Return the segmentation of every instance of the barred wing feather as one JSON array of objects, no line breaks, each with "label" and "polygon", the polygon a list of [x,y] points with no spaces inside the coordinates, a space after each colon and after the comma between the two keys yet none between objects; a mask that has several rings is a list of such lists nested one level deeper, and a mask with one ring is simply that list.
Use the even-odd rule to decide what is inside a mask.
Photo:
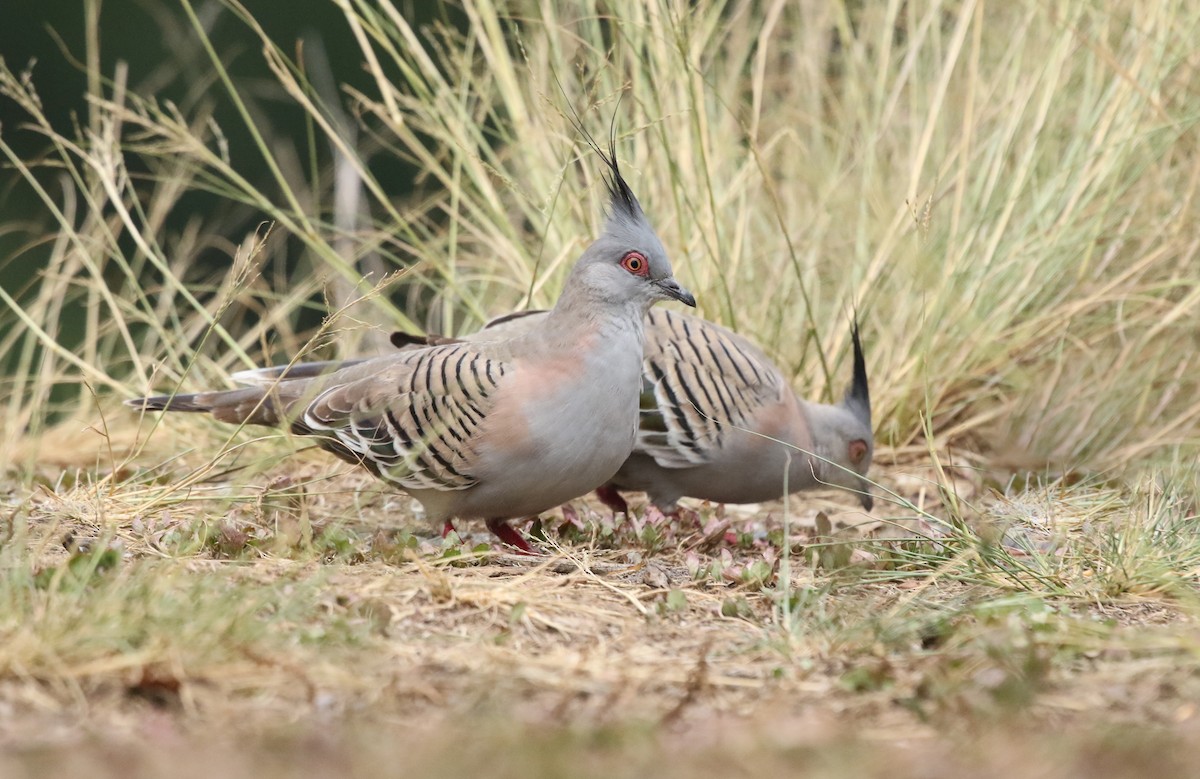
[{"label": "barred wing feather", "polygon": [[326,389],[306,407],[294,426],[297,432],[320,437],[322,446],[346,460],[362,463],[379,477],[410,490],[464,490],[478,483],[473,473],[477,457],[473,442],[478,440],[478,429],[491,408],[495,388],[508,369],[503,361],[474,350],[470,344],[456,343],[408,352],[390,361],[385,368]]},{"label": "barred wing feather", "polygon": [[753,345],[725,329],[694,317],[655,309],[647,316],[647,337],[644,361],[642,406],[637,449],[650,455],[663,468],[686,468],[713,461],[730,429],[750,427],[756,413],[764,406],[781,400],[787,385],[778,371]]}]

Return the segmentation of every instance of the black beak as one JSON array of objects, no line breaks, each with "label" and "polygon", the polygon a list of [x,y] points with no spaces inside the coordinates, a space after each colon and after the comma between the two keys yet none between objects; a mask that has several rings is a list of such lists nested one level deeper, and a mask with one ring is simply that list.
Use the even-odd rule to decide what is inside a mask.
[{"label": "black beak", "polygon": [[865,511],[869,513],[873,510],[874,500],[870,494],[864,490],[858,496],[861,504]]},{"label": "black beak", "polygon": [[666,296],[679,301],[691,307],[696,307],[696,302],[692,294],[671,277],[651,282],[660,289]]}]

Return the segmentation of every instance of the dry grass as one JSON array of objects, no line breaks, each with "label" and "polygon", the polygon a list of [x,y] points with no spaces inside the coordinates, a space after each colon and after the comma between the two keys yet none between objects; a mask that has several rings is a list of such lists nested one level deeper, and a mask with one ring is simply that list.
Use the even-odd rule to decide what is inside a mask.
[{"label": "dry grass", "polygon": [[[824,501],[830,528],[810,513],[788,517],[798,546],[787,586],[773,567],[765,577],[742,577],[776,547],[783,516],[777,506],[728,517],[730,535],[681,522],[655,538],[621,523],[606,537],[607,516],[578,505],[593,540],[559,544],[565,526],[548,515],[546,546],[560,551],[539,561],[482,551],[474,541],[413,536],[407,508],[350,471],[330,479],[314,453],[282,464],[257,489],[210,481],[167,508],[146,500],[115,501],[104,484],[45,490],[19,510],[2,551],[4,741],[12,765],[64,765],[108,744],[152,743],[172,756],[237,734],[241,745],[224,759],[234,773],[262,766],[273,745],[368,772],[403,754],[433,772],[456,773],[525,743],[509,770],[553,774],[563,765],[684,758],[679,769],[765,760],[772,773],[802,759],[853,775],[880,760],[879,743],[903,745],[916,776],[983,727],[1032,741],[1016,764],[1082,760],[1022,731],[1033,721],[1072,731],[1088,749],[1113,728],[1136,725],[1152,744],[1186,738],[1194,724],[1200,655],[1195,589],[1200,559],[1193,518],[1156,491],[1040,490],[983,502],[981,516],[999,524],[981,536],[944,529],[933,542],[910,537],[932,526],[907,519],[907,540],[871,541],[867,535],[898,535],[884,523],[839,530],[863,517]],[[902,484],[924,482],[914,466],[885,481],[916,504]],[[161,759],[133,748],[130,764],[147,770]],[[946,507],[925,496],[930,515],[947,515]],[[187,473],[190,455],[170,468]]]},{"label": "dry grass", "polygon": [[[79,128],[54,127],[42,114],[34,83],[2,66],[0,90],[47,140],[46,157],[20,160],[0,135],[0,153],[38,192],[48,216],[13,263],[46,253],[46,271],[24,288],[0,290],[0,353],[9,355],[0,424],[0,771],[65,771],[123,754],[113,769],[152,773],[195,762],[201,743],[224,745],[202,762],[232,775],[408,766],[419,773],[642,774],[651,764],[669,772],[781,774],[803,764],[818,776],[1002,774],[1058,763],[1066,776],[1193,772],[1198,661],[1199,491],[1197,152],[1199,12],[1185,1],[994,6],[981,3],[628,4],[615,24],[603,7],[467,2],[467,31],[414,31],[388,3],[344,3],[375,90],[334,96],[312,87],[286,41],[262,40],[281,92],[307,111],[317,143],[288,148],[256,119],[268,114],[225,73],[218,44],[185,2],[199,58],[217,74],[211,91],[241,109],[263,164],[236,170],[204,99],[178,108],[129,87],[128,73],[94,74],[89,114]],[[146,388],[221,386],[231,370],[263,361],[368,351],[388,328],[418,323],[453,333],[509,307],[546,304],[601,217],[597,169],[564,118],[573,109],[599,134],[616,114],[622,164],[704,312],[760,340],[813,398],[838,391],[844,380],[849,309],[863,312],[880,443],[876,472],[885,507],[868,519],[831,495],[743,509],[705,507],[678,524],[643,516],[622,523],[588,508],[577,525],[547,514],[544,561],[499,555],[473,534],[441,540],[415,522],[410,504],[292,441],[190,419],[136,420],[115,402]],[[399,203],[371,175],[379,154],[414,160],[424,172],[416,195]],[[179,227],[170,217],[193,191],[217,192],[229,206]],[[273,227],[230,236],[221,222],[249,209]],[[315,163],[331,147],[359,183],[346,185]],[[343,131],[346,105],[361,119],[356,137]]]}]

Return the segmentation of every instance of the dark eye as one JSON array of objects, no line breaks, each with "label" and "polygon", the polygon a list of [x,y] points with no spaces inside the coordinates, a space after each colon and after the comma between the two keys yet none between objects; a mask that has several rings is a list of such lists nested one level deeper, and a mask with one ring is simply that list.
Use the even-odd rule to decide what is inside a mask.
[{"label": "dark eye", "polygon": [[644,276],[648,275],[648,263],[645,257],[638,252],[633,251],[625,255],[621,262],[621,266],[629,272],[639,276]]}]

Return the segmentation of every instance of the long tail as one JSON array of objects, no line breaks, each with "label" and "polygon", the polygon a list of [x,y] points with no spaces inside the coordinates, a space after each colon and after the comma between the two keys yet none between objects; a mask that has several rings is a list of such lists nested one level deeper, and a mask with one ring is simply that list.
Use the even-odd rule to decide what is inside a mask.
[{"label": "long tail", "polygon": [[271,387],[248,387],[243,389],[137,398],[125,401],[126,405],[142,411],[172,411],[210,413],[214,418],[227,423],[275,426],[283,422],[285,405]]},{"label": "long tail", "polygon": [[231,374],[231,379],[240,384],[259,386],[271,386],[285,380],[317,378],[367,361],[368,357],[359,359],[306,362],[299,362],[262,368],[243,370]]}]

